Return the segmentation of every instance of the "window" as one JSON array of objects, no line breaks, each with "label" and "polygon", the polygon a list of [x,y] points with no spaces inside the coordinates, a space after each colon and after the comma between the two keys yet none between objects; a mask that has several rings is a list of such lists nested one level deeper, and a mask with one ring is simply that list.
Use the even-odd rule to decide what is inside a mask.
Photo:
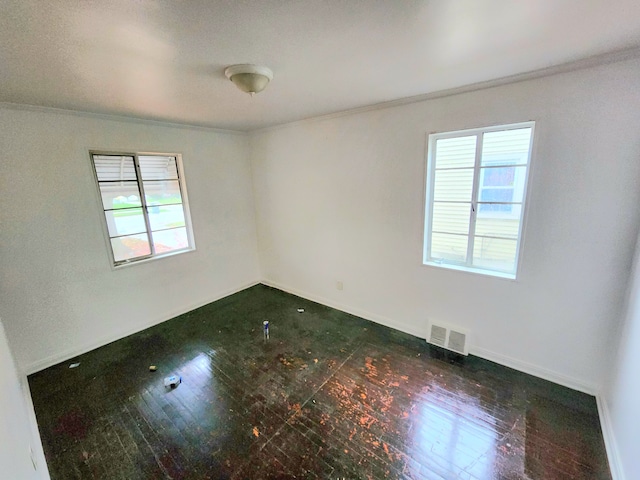
[{"label": "window", "polygon": [[533,138],[534,122],[430,135],[427,174],[424,264],[483,273],[515,279],[520,248],[527,178]]},{"label": "window", "polygon": [[91,152],[91,157],[103,206],[113,263],[117,266],[136,261],[187,251],[194,249],[180,155],[113,153]]}]

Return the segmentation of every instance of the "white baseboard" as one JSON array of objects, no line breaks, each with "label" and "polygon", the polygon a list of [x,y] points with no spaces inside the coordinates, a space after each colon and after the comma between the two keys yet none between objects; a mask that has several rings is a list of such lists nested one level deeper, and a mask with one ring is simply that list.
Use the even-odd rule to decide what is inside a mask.
[{"label": "white baseboard", "polygon": [[482,348],[472,345],[470,348],[470,353],[479,357],[493,362],[531,375],[590,395],[595,396],[598,390],[596,385],[578,380],[560,373],[523,361]]},{"label": "white baseboard", "polygon": [[117,340],[139,332],[205,305],[241,291],[261,283],[257,280],[230,289],[218,292],[207,299],[184,306],[177,310],[169,312],[159,318],[154,319],[143,325],[138,325],[131,329],[114,332],[95,341],[79,347],[75,347],[31,363],[22,369],[27,376],[37,372],[100,347]]},{"label": "white baseboard", "polygon": [[[476,356],[493,362],[552,382],[560,385],[592,395],[596,394],[598,390],[595,385],[580,381],[559,373],[525,362],[472,345],[469,352]],[[264,280],[260,283],[295,295],[357,316],[420,338],[426,338],[426,326],[424,331],[412,326],[399,323],[395,320],[360,309],[348,306],[311,293],[305,292],[268,280]]]},{"label": "white baseboard", "polygon": [[30,393],[30,389],[26,375],[20,372],[20,385],[25,402],[30,429],[31,437],[30,447],[32,450],[33,459],[35,462],[37,478],[41,480],[50,480],[50,476],[43,448],[40,434],[32,398]]},{"label": "white baseboard", "polygon": [[317,295],[305,292],[268,280],[262,280],[262,284],[269,286],[317,303],[345,312],[403,332],[421,338],[426,338],[426,331],[421,331],[412,326],[401,324],[391,319],[360,309],[351,307]]},{"label": "white baseboard", "polygon": [[596,399],[600,422],[612,479],[613,480],[625,480],[625,476],[623,471],[616,440],[613,430],[608,404],[602,393],[596,394]]},{"label": "white baseboard", "polygon": [[[66,351],[28,365],[24,370],[26,376],[97,348],[119,339],[138,332],[215,301],[256,285],[260,283],[286,292],[403,332],[424,339],[426,333],[412,326],[399,323],[395,320],[360,309],[347,306],[323,297],[305,292],[268,280],[247,283],[225,291],[219,292],[206,300],[184,307],[179,311],[171,312],[161,318],[144,326],[138,326],[131,330],[110,335],[88,345]],[[479,357],[587,394],[595,395],[606,451],[613,480],[626,480],[623,473],[606,401],[594,385],[578,381],[562,374],[525,362],[478,347],[471,346],[470,353]],[[31,400],[28,390],[28,384],[25,377],[25,396],[30,403]],[[31,404],[29,404],[33,417],[32,422],[37,430],[37,425]],[[49,477],[45,467],[43,474],[43,479]]]}]

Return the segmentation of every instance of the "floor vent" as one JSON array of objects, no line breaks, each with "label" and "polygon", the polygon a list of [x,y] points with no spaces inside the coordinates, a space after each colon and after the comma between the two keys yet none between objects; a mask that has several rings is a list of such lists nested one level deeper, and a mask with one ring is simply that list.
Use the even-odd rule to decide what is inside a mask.
[{"label": "floor vent", "polygon": [[439,322],[438,323],[430,322],[428,333],[427,342],[467,356],[468,354],[469,334],[468,330],[450,326]]}]

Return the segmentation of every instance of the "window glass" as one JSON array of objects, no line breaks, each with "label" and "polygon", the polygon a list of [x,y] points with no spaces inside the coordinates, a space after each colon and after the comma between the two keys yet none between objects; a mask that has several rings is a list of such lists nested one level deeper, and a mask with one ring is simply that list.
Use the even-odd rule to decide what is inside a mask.
[{"label": "window glass", "polygon": [[158,156],[142,155],[138,157],[140,166],[141,176],[143,180],[161,180],[178,179],[177,167],[176,162],[176,157],[170,156]]},{"label": "window glass", "polygon": [[178,251],[187,251],[194,248],[184,191],[184,182],[180,175],[180,157],[176,155],[132,154],[113,154],[91,153],[92,159],[104,212],[106,227],[111,247],[114,264],[118,265]]},{"label": "window glass", "polygon": [[528,169],[534,123],[522,124],[429,135],[429,146],[425,230],[424,263],[515,278],[517,267]]}]

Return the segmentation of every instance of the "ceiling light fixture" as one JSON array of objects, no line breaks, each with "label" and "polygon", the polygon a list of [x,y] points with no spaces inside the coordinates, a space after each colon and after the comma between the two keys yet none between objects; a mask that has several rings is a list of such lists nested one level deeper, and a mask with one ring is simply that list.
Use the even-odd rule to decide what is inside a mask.
[{"label": "ceiling light fixture", "polygon": [[267,67],[248,64],[231,65],[225,69],[225,75],[230,80],[242,91],[253,95],[262,91],[273,78],[273,72]]}]

